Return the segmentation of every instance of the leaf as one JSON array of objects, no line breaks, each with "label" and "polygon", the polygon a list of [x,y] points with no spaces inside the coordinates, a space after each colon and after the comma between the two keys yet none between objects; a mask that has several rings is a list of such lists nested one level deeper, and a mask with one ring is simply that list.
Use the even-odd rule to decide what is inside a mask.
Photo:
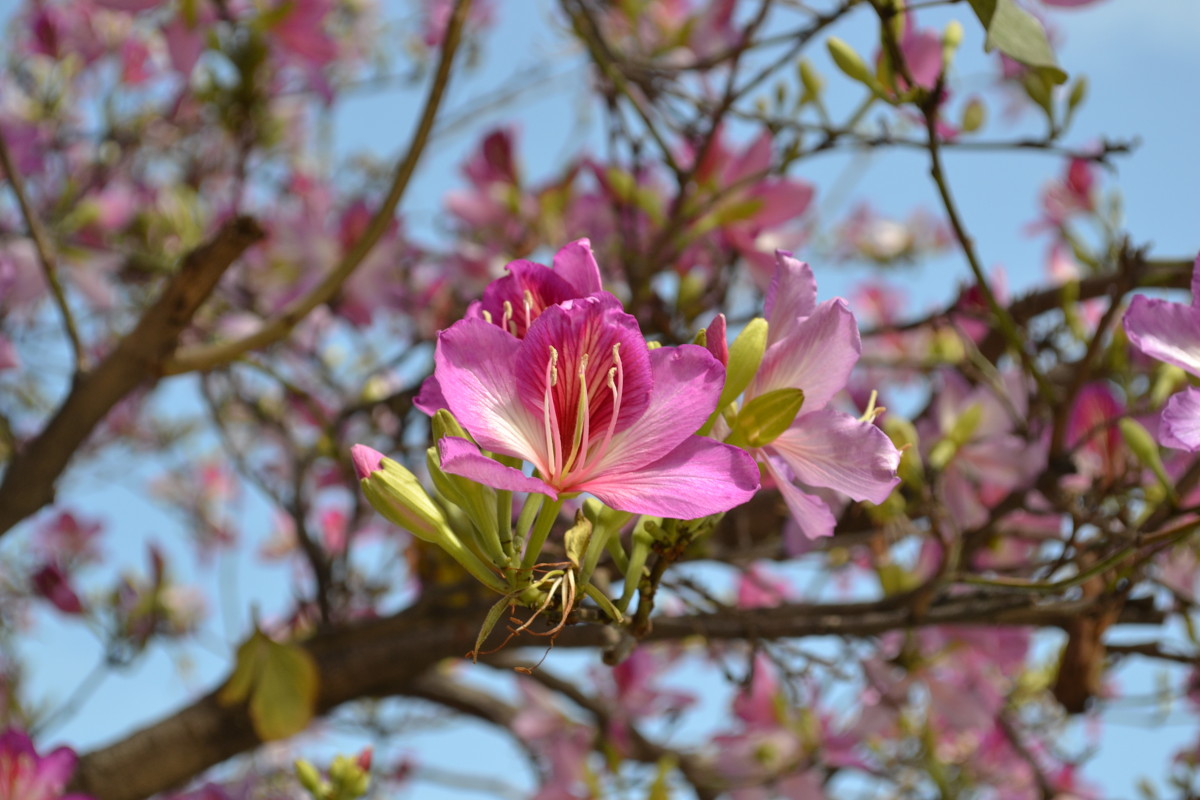
[{"label": "leaf", "polygon": [[249,714],[256,734],[264,741],[286,738],[304,730],[314,715],[319,684],[318,668],[311,654],[297,645],[276,643],[259,629],[238,650],[233,675],[217,696],[218,703],[226,707],[249,700]]},{"label": "leaf", "polygon": [[1056,84],[1065,82],[1068,75],[1058,67],[1045,30],[1039,20],[1012,0],[969,0],[970,4],[986,31],[985,50],[989,52],[996,49],[1011,58],[1042,73],[1047,79]]}]

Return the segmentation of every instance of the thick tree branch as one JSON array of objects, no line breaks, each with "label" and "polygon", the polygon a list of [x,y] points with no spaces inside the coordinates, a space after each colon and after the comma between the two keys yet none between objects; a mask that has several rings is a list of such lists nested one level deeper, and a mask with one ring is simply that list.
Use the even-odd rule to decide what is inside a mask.
[{"label": "thick tree branch", "polygon": [[55,483],[78,449],[113,407],[138,387],[161,378],[163,364],[176,348],[179,337],[227,269],[244,251],[262,237],[262,231],[253,219],[241,217],[228,222],[210,241],[187,254],[178,272],[171,277],[158,299],[147,309],[135,327],[94,370],[79,376],[61,406],[38,436],[17,452],[9,463],[0,486],[0,536],[22,520],[54,500]]},{"label": "thick tree branch", "polygon": [[[795,604],[750,612],[732,609],[685,617],[658,617],[646,641],[669,641],[704,635],[709,641],[830,636],[870,636],[897,629],[947,624],[1062,626],[1091,609],[1092,601],[1056,600],[1004,593],[975,593],[942,600],[931,605],[924,614],[915,614],[905,595],[864,603],[828,604]],[[363,622],[316,636],[305,644],[318,662],[321,681],[318,712],[322,714],[345,702],[362,698],[396,695],[432,696],[422,676],[443,658],[460,657],[471,649],[485,610],[479,608],[455,609],[453,614],[433,613],[427,608],[415,607],[388,618]],[[82,756],[71,788],[103,800],[138,800],[179,785],[210,767],[259,745],[244,706],[220,706],[213,691],[191,704],[113,744]],[[614,631],[599,625],[577,625],[566,629],[554,642],[555,648],[602,647],[612,644]],[[1123,608],[1119,622],[1143,624],[1160,622],[1164,616],[1150,602],[1131,600]],[[547,639],[526,636],[512,644],[545,648]]]}]

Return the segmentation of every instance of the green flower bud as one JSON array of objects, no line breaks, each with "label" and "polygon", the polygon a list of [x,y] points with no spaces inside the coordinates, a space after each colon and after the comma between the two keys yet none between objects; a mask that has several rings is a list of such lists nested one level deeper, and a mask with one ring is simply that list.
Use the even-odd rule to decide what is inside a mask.
[{"label": "green flower bud", "polygon": [[441,511],[421,485],[415,475],[398,463],[363,445],[355,445],[352,449],[352,458],[365,496],[374,509],[391,522],[425,541],[440,543],[448,529],[447,521]]}]

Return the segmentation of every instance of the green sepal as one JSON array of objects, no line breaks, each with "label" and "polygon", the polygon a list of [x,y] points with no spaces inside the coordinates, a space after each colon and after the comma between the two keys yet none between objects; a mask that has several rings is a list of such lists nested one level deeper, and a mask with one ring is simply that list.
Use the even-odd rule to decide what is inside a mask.
[{"label": "green sepal", "polygon": [[729,356],[724,385],[715,410],[700,430],[700,435],[707,435],[711,430],[719,414],[743,392],[750,383],[757,372],[765,353],[768,334],[768,322],[762,318],[755,318],[748,323],[729,346]]},{"label": "green sepal", "polygon": [[801,409],[804,399],[804,392],[798,388],[784,388],[771,391],[755,397],[745,404],[738,414],[731,433],[726,442],[735,446],[754,448],[764,446],[772,442],[788,429]]}]

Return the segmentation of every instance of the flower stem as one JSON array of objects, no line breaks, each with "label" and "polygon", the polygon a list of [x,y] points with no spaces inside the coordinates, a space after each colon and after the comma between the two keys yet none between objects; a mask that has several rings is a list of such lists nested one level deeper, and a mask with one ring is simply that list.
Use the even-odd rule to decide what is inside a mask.
[{"label": "flower stem", "polygon": [[[538,514],[537,521],[527,541],[521,566],[523,572],[532,569],[559,514],[563,501],[558,498],[547,503],[543,499],[542,506]],[[524,517],[524,508],[521,516]]]}]

